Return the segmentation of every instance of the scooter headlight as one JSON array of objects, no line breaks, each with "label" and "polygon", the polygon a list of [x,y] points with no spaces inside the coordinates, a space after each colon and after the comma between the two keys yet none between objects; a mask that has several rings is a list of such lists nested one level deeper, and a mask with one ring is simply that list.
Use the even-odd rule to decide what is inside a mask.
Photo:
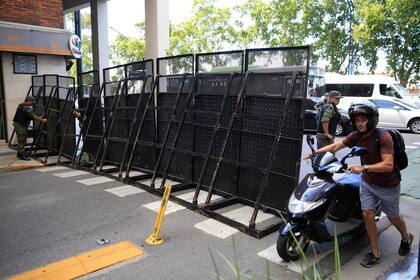
[{"label": "scooter headlight", "polygon": [[314,209],[325,203],[327,199],[325,198],[317,201],[311,202],[307,202],[301,201],[296,198],[294,194],[293,194],[290,199],[288,205],[289,212],[292,213],[296,214],[300,213],[304,213]]}]

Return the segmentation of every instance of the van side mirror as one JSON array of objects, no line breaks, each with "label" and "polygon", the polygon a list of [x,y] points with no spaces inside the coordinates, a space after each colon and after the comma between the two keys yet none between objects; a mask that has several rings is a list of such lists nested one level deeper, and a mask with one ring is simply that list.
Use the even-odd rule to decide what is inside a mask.
[{"label": "van side mirror", "polygon": [[394,106],[393,107],[394,110],[398,110],[399,112],[400,108],[400,107],[396,105]]}]

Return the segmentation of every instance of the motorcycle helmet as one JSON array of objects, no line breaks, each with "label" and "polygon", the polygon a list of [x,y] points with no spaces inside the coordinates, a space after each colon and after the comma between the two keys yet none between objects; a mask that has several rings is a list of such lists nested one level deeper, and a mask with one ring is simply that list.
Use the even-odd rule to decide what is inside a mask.
[{"label": "motorcycle helmet", "polygon": [[352,123],[353,129],[353,130],[357,130],[356,124],[355,122],[355,118],[358,114],[362,114],[366,116],[368,118],[367,129],[370,130],[373,128],[375,128],[378,123],[379,113],[377,108],[375,104],[372,102],[368,100],[363,100],[352,103],[348,110],[348,114]]}]

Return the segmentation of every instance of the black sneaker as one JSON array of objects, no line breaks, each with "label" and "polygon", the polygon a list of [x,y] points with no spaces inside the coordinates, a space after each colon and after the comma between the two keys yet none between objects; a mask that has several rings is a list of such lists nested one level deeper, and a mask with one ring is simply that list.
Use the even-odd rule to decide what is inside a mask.
[{"label": "black sneaker", "polygon": [[372,253],[370,251],[360,263],[363,266],[367,268],[369,268],[376,264],[380,262],[381,258],[381,256],[376,256]]},{"label": "black sneaker", "polygon": [[31,159],[26,155],[27,154],[21,153],[17,155],[17,158],[21,160],[28,161]]},{"label": "black sneaker", "polygon": [[398,252],[399,255],[401,256],[405,256],[410,253],[411,247],[411,245],[413,241],[413,234],[409,233],[409,239],[407,240],[401,240],[400,246]]}]

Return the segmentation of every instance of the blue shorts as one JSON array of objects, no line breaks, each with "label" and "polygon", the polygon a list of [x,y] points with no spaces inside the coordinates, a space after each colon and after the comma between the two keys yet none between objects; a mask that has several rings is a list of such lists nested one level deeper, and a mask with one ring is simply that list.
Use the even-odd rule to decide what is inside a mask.
[{"label": "blue shorts", "polygon": [[379,187],[375,185],[367,183],[362,178],[360,188],[360,196],[361,206],[362,210],[366,210],[370,209],[375,210],[378,205],[380,206],[382,211],[389,217],[395,217],[399,216],[399,210],[400,188],[400,184],[396,187],[390,188]]}]

